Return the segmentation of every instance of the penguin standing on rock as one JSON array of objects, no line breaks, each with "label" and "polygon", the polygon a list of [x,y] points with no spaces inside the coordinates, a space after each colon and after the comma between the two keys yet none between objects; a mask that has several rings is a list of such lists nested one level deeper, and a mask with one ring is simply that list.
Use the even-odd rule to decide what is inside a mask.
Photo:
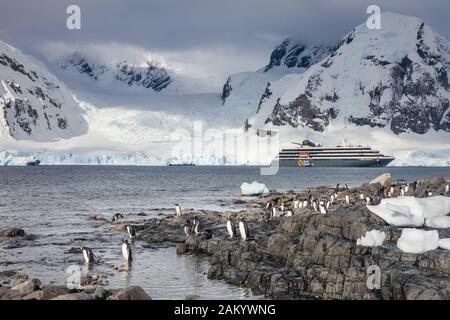
[{"label": "penguin standing on rock", "polygon": [[185,225],[184,224],[183,230],[186,236],[189,237],[191,236],[192,228],[191,222],[188,220]]},{"label": "penguin standing on rock", "polygon": [[234,238],[236,235],[236,228],[234,223],[230,216],[229,218],[228,216],[227,220],[227,224],[226,222],[227,229],[229,236],[229,238]]},{"label": "penguin standing on rock", "polygon": [[270,219],[271,219],[278,216],[277,209],[274,205],[272,208],[272,213]]},{"label": "penguin standing on rock", "polygon": [[345,200],[347,204],[350,204],[350,199],[349,195],[345,195]]},{"label": "penguin standing on rock", "polygon": [[129,237],[130,241],[131,240],[136,236],[136,232],[133,226],[131,225],[127,225],[126,227]]},{"label": "penguin standing on rock", "polygon": [[288,210],[285,215],[286,217],[290,217],[293,216],[293,212],[290,210]]},{"label": "penguin standing on rock", "polygon": [[241,237],[243,241],[247,241],[248,240],[250,236],[248,227],[247,222],[243,219],[245,218],[241,218],[239,221],[239,230]]},{"label": "penguin standing on rock", "polygon": [[118,213],[117,213],[113,215],[112,222],[116,222],[120,219],[123,219],[124,218],[122,214]]},{"label": "penguin standing on rock", "polygon": [[319,203],[319,210],[321,214],[327,214],[327,210],[322,201]]},{"label": "penguin standing on rock", "polygon": [[309,207],[308,206],[308,202],[309,201],[305,200],[304,199],[302,207],[305,208]]},{"label": "penguin standing on rock", "polygon": [[194,227],[194,232],[197,236],[201,234],[202,233],[204,229],[203,224],[199,221],[197,221]]},{"label": "penguin standing on rock", "polygon": [[122,242],[122,253],[124,258],[128,263],[132,262],[132,253],[131,246],[127,239],[124,239]]},{"label": "penguin standing on rock", "polygon": [[82,252],[86,263],[89,264],[93,263],[95,260],[94,258],[95,256],[91,248],[87,247],[81,247],[81,250]]},{"label": "penguin standing on rock", "polygon": [[180,204],[175,204],[175,210],[176,216],[180,216],[182,215],[182,211],[180,206],[178,205]]},{"label": "penguin standing on rock", "polygon": [[450,188],[448,184],[447,184],[445,188],[445,193],[449,193]]}]

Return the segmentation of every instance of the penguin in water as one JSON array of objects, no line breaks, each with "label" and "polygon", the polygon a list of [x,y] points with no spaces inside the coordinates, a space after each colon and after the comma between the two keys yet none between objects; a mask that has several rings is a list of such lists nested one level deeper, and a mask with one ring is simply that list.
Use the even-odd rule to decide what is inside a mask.
[{"label": "penguin in water", "polygon": [[131,240],[136,236],[136,232],[133,226],[131,225],[127,225],[126,227],[129,237],[130,241]]},{"label": "penguin in water", "polygon": [[236,227],[234,222],[231,218],[230,216],[229,218],[228,216],[226,225],[228,234],[229,234],[229,238],[234,238],[236,235]]},{"label": "penguin in water", "polygon": [[189,237],[191,236],[192,230],[193,228],[191,223],[188,219],[185,225],[184,224],[183,230],[186,236]]},{"label": "penguin in water", "polygon": [[175,210],[176,216],[180,216],[182,215],[182,211],[180,206],[178,205],[180,204],[175,204]]},{"label": "penguin in water", "polygon": [[123,219],[124,217],[122,214],[118,213],[117,213],[113,215],[112,222],[116,222],[120,219]]},{"label": "penguin in water", "polygon": [[92,250],[88,247],[81,247],[82,252],[86,263],[89,264],[93,263],[95,260],[94,258],[95,256]]},{"label": "penguin in water", "polygon": [[249,236],[249,231],[247,223],[244,219],[245,218],[241,218],[239,221],[239,230],[241,237],[243,241],[247,241],[249,239],[250,235]]},{"label": "penguin in water", "polygon": [[124,258],[128,263],[132,262],[132,253],[131,246],[127,239],[124,239],[122,242],[122,253]]}]

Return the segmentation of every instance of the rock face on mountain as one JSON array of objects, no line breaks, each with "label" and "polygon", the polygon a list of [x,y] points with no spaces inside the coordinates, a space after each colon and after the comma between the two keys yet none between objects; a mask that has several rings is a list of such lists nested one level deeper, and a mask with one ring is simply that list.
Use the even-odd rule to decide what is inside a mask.
[{"label": "rock face on mountain", "polygon": [[83,111],[75,101],[70,91],[55,77],[47,71],[45,67],[38,64],[17,49],[0,41],[0,115],[1,125],[0,132],[2,136],[10,136],[16,139],[22,139],[46,141],[58,138],[67,138],[82,134],[87,131],[87,124],[83,117]]},{"label": "rock face on mountain", "polygon": [[157,92],[161,91],[171,84],[172,79],[168,73],[164,68],[157,65],[152,62],[147,62],[147,66],[136,66],[131,64],[126,61],[120,61],[110,66],[92,61],[78,52],[74,52],[69,58],[57,64],[61,69],[65,71],[77,72],[94,82],[101,82],[101,81],[121,83],[129,87],[142,87]]},{"label": "rock face on mountain", "polygon": [[307,46],[303,44],[294,42],[290,38],[286,39],[272,51],[270,58],[269,64],[264,68],[264,72],[266,72],[277,67],[296,68],[301,68],[305,69],[320,61],[331,52],[332,48],[325,46]]},{"label": "rock face on mountain", "polygon": [[[260,115],[266,117],[262,122],[277,126],[287,125],[309,127],[315,131],[323,131],[333,121],[361,126],[388,128],[394,133],[412,132],[422,134],[432,130],[450,131],[450,94],[448,76],[450,65],[450,51],[448,42],[419,19],[385,12],[382,16],[382,30],[369,30],[364,23],[357,27],[339,42],[326,59],[310,66],[301,76],[280,79],[271,85],[272,96],[263,103],[268,105],[269,114]],[[292,64],[287,47],[288,43],[283,43],[273,51],[270,63],[264,70],[268,70],[279,65],[298,65],[298,59]]]}]

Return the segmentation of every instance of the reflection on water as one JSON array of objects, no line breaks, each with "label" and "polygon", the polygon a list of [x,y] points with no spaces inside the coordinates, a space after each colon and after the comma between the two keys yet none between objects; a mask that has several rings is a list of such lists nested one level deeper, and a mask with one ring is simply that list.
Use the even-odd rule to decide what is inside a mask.
[{"label": "reflection on water", "polygon": [[[189,295],[198,295],[204,299],[244,299],[252,297],[251,292],[246,289],[207,279],[208,262],[201,257],[186,255],[178,256],[173,247],[155,250],[143,247],[144,243],[136,240],[132,245],[134,262],[130,265],[124,262],[121,251],[121,241],[127,234],[114,231],[111,218],[114,213],[121,212],[130,220],[136,221],[171,212],[174,203],[180,203],[183,208],[226,210],[240,210],[239,205],[231,205],[232,200],[239,197],[239,187],[242,182],[258,181],[266,184],[268,188],[283,191],[291,189],[297,190],[324,185],[334,186],[338,183],[354,186],[368,181],[385,172],[391,172],[394,180],[402,178],[411,180],[433,175],[440,175],[450,179],[450,168],[284,168],[275,176],[260,176],[258,167],[89,167],[71,166],[67,167],[0,167],[0,229],[17,227],[37,236],[36,240],[28,242],[25,247],[21,241],[9,240],[0,242],[0,271],[15,269],[39,278],[45,283],[64,284],[69,276],[65,270],[72,265],[79,265],[83,273],[96,274],[107,280],[110,287],[122,287],[130,285],[141,285],[154,299],[182,299]],[[68,252],[72,247],[91,246],[99,261],[88,269],[81,254]],[[107,222],[88,220],[88,214],[95,214],[105,218]],[[147,216],[137,216],[141,211]]]}]

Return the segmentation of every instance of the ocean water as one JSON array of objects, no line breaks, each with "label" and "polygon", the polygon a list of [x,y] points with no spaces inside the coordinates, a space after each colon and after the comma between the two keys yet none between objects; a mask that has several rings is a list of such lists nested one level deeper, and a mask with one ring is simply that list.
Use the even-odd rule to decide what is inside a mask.
[{"label": "ocean water", "polygon": [[[81,254],[64,253],[71,248],[85,245],[91,247],[101,260],[88,272],[105,277],[111,287],[122,287],[128,285],[141,285],[154,299],[182,299],[194,293],[204,299],[239,299],[256,298],[249,289],[229,285],[221,281],[207,279],[208,262],[205,258],[187,255],[177,256],[173,247],[158,249],[145,248],[145,244],[138,241],[133,244],[135,260],[129,270],[124,269],[120,245],[124,234],[112,230],[112,223],[100,224],[86,218],[91,214],[97,214],[110,220],[114,212],[133,213],[132,217],[137,220],[173,212],[174,203],[178,203],[184,208],[239,211],[241,206],[232,204],[233,199],[240,198],[240,185],[244,182],[258,181],[266,184],[269,189],[278,191],[297,190],[324,185],[333,186],[346,183],[351,187],[366,182],[383,173],[390,172],[394,179],[416,180],[440,174],[450,181],[450,167],[331,168],[281,168],[277,175],[269,176],[260,176],[260,167],[244,166],[151,167],[121,166],[40,166],[36,167],[0,167],[0,230],[13,227],[21,228],[38,237],[24,246],[17,246],[14,241],[0,241],[0,271],[17,270],[39,278],[45,283],[64,284],[69,275],[65,270],[70,266],[80,266],[82,272],[86,272]],[[140,212],[145,212],[146,217],[136,216]]]}]

